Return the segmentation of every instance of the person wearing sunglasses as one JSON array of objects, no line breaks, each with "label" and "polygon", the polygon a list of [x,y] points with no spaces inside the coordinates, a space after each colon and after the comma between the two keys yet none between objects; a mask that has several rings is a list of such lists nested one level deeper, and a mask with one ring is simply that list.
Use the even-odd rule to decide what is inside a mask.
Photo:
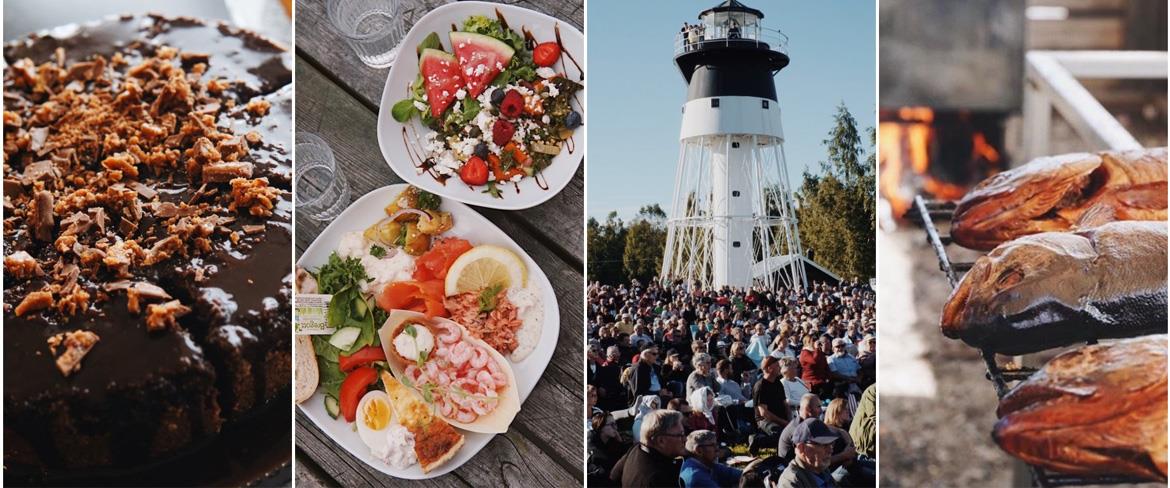
[{"label": "person wearing sunglasses", "polygon": [[687,488],[710,488],[717,487],[738,486],[742,471],[717,462],[720,448],[717,442],[716,434],[709,430],[696,430],[689,435],[686,440],[686,449],[689,455],[683,462],[680,472],[679,479],[682,485]]}]

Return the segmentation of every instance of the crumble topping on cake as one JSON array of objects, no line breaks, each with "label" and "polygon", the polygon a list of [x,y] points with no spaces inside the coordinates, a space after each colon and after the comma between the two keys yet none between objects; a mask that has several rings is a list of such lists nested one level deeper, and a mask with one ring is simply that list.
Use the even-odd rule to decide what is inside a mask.
[{"label": "crumble topping on cake", "polygon": [[51,352],[56,355],[58,347],[63,346],[65,350],[56,360],[56,365],[63,375],[67,377],[80,370],[82,360],[96,344],[100,339],[98,335],[92,332],[83,330],[75,330],[75,331],[58,334],[51,337],[47,340]]}]

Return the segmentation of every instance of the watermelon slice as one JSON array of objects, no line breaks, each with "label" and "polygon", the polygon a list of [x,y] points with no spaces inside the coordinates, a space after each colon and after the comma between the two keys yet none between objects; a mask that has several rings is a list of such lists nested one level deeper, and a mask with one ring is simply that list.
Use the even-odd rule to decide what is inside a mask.
[{"label": "watermelon slice", "polygon": [[510,62],[514,54],[514,49],[504,42],[490,36],[469,32],[450,32],[450,39],[452,48],[462,70],[461,74],[466,82],[467,90],[472,97],[478,97]]},{"label": "watermelon slice", "polygon": [[434,49],[424,49],[420,58],[420,72],[422,73],[428,102],[431,108],[432,116],[436,119],[441,119],[442,114],[455,100],[457,91],[463,86],[463,80],[460,74],[460,69],[454,56],[443,51]]}]

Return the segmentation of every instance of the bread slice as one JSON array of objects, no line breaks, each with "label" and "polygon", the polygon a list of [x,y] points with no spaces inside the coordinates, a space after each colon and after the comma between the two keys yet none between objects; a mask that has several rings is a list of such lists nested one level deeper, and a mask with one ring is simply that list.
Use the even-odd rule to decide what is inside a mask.
[{"label": "bread slice", "polygon": [[297,335],[295,346],[295,401],[300,404],[311,397],[316,390],[319,382],[319,373],[315,351],[310,335]]}]

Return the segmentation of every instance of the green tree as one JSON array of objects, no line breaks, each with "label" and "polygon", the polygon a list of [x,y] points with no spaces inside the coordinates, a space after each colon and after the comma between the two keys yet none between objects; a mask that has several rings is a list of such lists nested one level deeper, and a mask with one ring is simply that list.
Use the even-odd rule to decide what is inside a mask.
[{"label": "green tree", "polygon": [[627,232],[624,222],[618,217],[616,212],[611,212],[603,223],[591,217],[587,223],[588,264],[587,277],[589,281],[598,281],[608,284],[616,284],[626,281],[624,270],[622,266],[626,243],[626,236]]},{"label": "green tree", "polygon": [[864,145],[855,119],[842,102],[837,108],[834,126],[824,143],[827,150],[827,159],[821,163],[822,174],[815,175],[805,171],[802,184],[797,194],[799,222],[798,226],[804,248],[812,253],[815,261],[844,278],[856,277],[865,278],[874,276],[876,244],[875,208],[876,160],[875,151],[876,133],[871,127],[868,131],[869,146]]},{"label": "green tree", "polygon": [[623,258],[623,268],[627,279],[637,279],[642,283],[646,283],[658,276],[661,268],[666,238],[665,213],[658,204],[643,206],[627,229]]}]

